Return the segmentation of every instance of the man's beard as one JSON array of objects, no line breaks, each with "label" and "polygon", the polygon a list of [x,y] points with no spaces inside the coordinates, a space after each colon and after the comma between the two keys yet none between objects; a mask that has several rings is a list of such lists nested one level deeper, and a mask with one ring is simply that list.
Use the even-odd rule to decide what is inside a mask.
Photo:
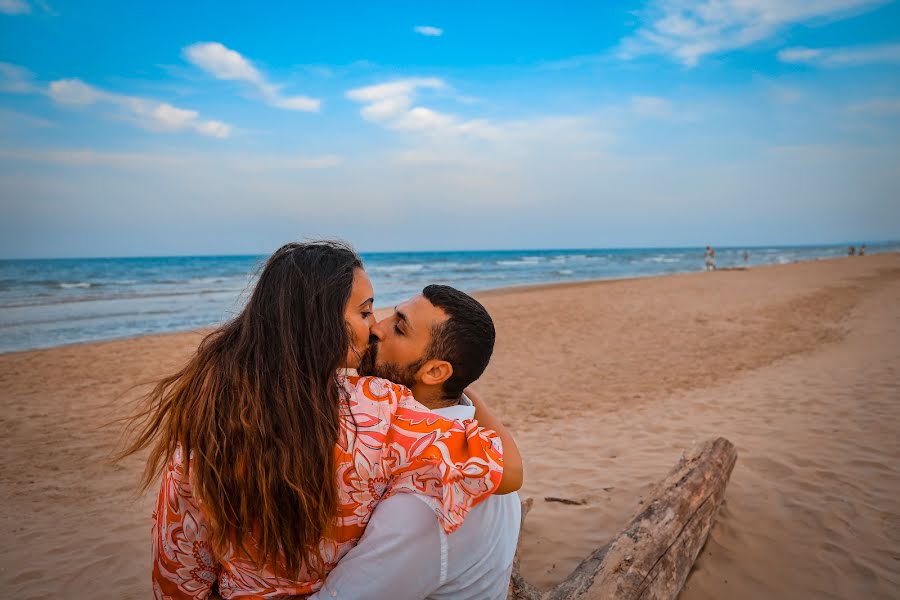
[{"label": "man's beard", "polygon": [[398,363],[388,362],[378,364],[377,360],[378,350],[378,343],[377,339],[371,341],[367,350],[362,357],[358,371],[362,376],[374,376],[388,380],[405,386],[411,389],[416,384],[415,377],[416,373],[423,363],[423,361],[417,361],[402,367]]},{"label": "man's beard", "polygon": [[374,336],[370,337],[370,338],[368,347],[361,357],[358,369],[359,374],[364,376],[375,375],[375,366],[377,358],[378,348],[378,339]]}]

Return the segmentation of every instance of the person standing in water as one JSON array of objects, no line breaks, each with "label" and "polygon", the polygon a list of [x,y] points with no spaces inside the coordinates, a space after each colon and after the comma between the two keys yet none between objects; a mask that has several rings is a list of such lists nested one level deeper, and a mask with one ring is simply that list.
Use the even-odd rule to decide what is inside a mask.
[{"label": "person standing in water", "polygon": [[705,265],[707,271],[711,271],[716,269],[715,260],[715,250],[710,246],[706,246],[705,255]]}]

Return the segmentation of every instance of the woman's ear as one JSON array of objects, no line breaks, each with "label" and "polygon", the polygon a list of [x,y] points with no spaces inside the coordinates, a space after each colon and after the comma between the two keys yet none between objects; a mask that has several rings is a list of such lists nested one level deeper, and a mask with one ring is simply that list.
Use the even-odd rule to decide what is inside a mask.
[{"label": "woman's ear", "polygon": [[452,376],[453,372],[452,366],[448,361],[432,359],[427,361],[420,369],[420,375],[419,380],[426,385],[438,385],[442,384]]}]

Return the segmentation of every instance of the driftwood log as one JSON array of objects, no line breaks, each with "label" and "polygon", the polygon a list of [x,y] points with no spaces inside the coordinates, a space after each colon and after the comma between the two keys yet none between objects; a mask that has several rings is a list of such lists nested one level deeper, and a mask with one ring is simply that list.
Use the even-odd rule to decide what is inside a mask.
[{"label": "driftwood log", "polygon": [[[540,591],[525,580],[520,571],[518,549],[514,562],[508,600],[671,600],[678,596],[714,522],[737,457],[735,446],[724,438],[716,438],[695,447],[687,456],[683,455],[679,462],[645,500],[637,514],[624,529],[605,545],[595,551],[583,561],[563,583],[548,591]],[[522,502],[522,524],[533,503],[530,498]]]}]

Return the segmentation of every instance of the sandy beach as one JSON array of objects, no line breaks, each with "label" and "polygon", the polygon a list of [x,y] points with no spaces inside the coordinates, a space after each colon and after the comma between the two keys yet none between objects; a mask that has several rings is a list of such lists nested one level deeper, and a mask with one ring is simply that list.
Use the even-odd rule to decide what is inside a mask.
[{"label": "sandy beach", "polygon": [[[897,598],[900,591],[900,254],[884,254],[741,270],[496,291],[479,295],[494,317],[499,334],[493,362],[476,387],[514,430],[526,460],[526,482],[521,494],[536,500],[525,527],[522,573],[537,586],[549,586],[565,578],[578,562],[625,524],[647,492],[694,442],[725,435],[740,453],[718,519],[686,585],[681,598]],[[149,536],[152,493],[141,496],[134,491],[143,463],[136,457],[113,466],[108,459],[118,439],[118,428],[101,426],[125,414],[138,385],[176,369],[195,348],[202,334],[191,332],[0,355],[2,458],[0,482],[5,508],[0,519],[0,597],[21,599],[82,598],[144,599],[149,597]],[[585,504],[546,503],[545,496],[565,497]]]}]

